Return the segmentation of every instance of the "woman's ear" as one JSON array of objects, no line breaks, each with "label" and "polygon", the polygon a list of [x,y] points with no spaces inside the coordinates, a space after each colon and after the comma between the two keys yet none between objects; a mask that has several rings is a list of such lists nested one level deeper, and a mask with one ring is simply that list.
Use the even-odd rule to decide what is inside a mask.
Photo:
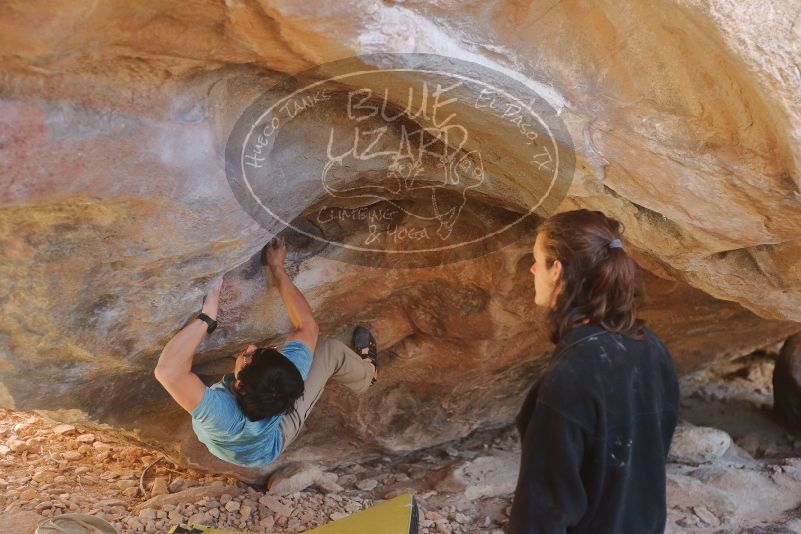
[{"label": "woman's ear", "polygon": [[551,274],[552,278],[552,282],[557,283],[561,276],[562,272],[562,265],[559,259],[553,261]]}]

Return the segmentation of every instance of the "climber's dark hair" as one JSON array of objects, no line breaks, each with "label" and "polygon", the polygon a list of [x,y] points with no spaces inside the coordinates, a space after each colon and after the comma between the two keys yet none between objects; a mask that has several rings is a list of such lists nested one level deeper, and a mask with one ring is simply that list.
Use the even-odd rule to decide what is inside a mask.
[{"label": "climber's dark hair", "polygon": [[238,376],[241,391],[235,391],[236,400],[246,417],[252,421],[256,421],[270,417],[290,413],[297,399],[304,394],[304,383],[301,375],[296,366],[279,351],[274,348],[259,348],[253,354],[251,362],[239,371]]},{"label": "climber's dark hair", "polygon": [[582,209],[555,214],[546,219],[538,228],[548,269],[557,258],[562,264],[561,275],[556,287],[561,287],[553,306],[546,312],[550,340],[555,344],[568,332],[587,319],[602,326],[605,330],[619,332],[637,339],[644,339],[643,321],[637,318],[637,310],[644,296],[644,287],[638,266],[623,248],[608,248],[609,243],[623,234],[622,224],[599,211]]}]

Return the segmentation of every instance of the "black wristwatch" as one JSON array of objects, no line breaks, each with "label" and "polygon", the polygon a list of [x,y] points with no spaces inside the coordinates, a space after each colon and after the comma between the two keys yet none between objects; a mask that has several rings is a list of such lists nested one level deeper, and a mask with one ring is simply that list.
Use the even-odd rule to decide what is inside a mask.
[{"label": "black wristwatch", "polygon": [[210,334],[216,329],[218,322],[210,317],[204,313],[200,313],[197,318],[207,323],[208,327],[207,329],[207,333]]}]

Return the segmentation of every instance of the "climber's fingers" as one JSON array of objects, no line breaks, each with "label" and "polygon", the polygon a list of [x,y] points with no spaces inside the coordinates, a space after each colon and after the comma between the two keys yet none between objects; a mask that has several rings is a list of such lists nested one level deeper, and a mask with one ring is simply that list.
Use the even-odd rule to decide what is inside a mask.
[{"label": "climber's fingers", "polygon": [[277,236],[268,241],[262,250],[261,261],[263,265],[268,265],[272,268],[281,267],[282,269],[285,258],[285,242],[283,238]]},{"label": "climber's fingers", "polygon": [[269,262],[270,255],[274,255],[274,253],[280,250],[284,245],[283,240],[284,239],[276,236],[269,240],[265,245],[262,250],[261,255],[261,261],[263,265],[267,265]]},{"label": "climber's fingers", "polygon": [[231,356],[233,358],[237,360],[239,356],[243,356],[251,354],[257,350],[257,347],[253,344],[249,344],[246,348],[239,352]]},{"label": "climber's fingers", "polygon": [[223,282],[223,277],[221,276],[213,282],[208,294],[214,297],[219,297],[221,289]]},{"label": "climber's fingers", "polygon": [[277,236],[270,241],[270,243],[271,247],[276,250],[281,250],[279,249],[285,248],[285,242],[283,237]]}]

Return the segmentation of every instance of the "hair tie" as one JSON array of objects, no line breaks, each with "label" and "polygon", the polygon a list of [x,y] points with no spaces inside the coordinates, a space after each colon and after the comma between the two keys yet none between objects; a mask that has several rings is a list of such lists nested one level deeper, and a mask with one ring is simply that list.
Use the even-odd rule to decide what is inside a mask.
[{"label": "hair tie", "polygon": [[608,244],[608,248],[623,248],[622,242],[619,239],[615,239]]}]

